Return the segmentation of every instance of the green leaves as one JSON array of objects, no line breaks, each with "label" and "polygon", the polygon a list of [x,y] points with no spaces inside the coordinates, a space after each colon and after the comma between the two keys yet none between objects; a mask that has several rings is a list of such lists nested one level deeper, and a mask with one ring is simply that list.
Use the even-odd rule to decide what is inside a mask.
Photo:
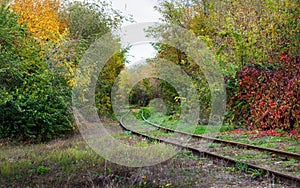
[{"label": "green leaves", "polygon": [[[273,0],[236,0],[228,1],[214,0],[208,1],[192,0],[188,7],[187,2],[182,0],[170,1],[164,0],[157,9],[163,16],[163,21],[167,24],[176,24],[191,31],[209,46],[222,70],[222,72],[227,78],[226,82],[229,99],[228,111],[226,114],[228,120],[237,125],[255,127],[261,129],[271,129],[275,128],[291,130],[299,126],[299,119],[295,114],[300,114],[299,107],[299,68],[299,34],[300,26],[298,17],[300,8],[299,0],[289,0],[285,1]],[[158,57],[162,57],[172,61],[181,66],[197,83],[198,90],[201,94],[201,104],[209,110],[209,97],[207,87],[203,82],[204,78],[201,71],[193,66],[193,63],[186,55],[171,47],[161,45],[157,45]],[[164,35],[164,30],[158,28],[150,30],[153,36],[169,37]]]},{"label": "green leaves", "polygon": [[[33,142],[41,142],[68,135],[74,133],[73,120],[72,114],[69,109],[71,105],[71,88],[74,84],[73,79],[74,71],[88,47],[99,37],[104,34],[108,33],[117,28],[122,21],[123,17],[118,11],[112,9],[110,4],[104,2],[90,3],[72,2],[68,4],[59,4],[59,1],[51,3],[51,1],[40,1],[36,2],[30,0],[28,4],[24,1],[19,1],[12,6],[13,10],[20,15],[14,14],[5,3],[1,3],[0,12],[0,95],[0,139],[7,138],[12,138],[18,140],[30,140]],[[113,57],[108,65],[100,76],[99,89],[96,94],[100,97],[97,104],[103,109],[99,110],[101,115],[111,113],[110,90],[120,70],[124,65],[124,53],[121,49],[121,52]]]},{"label": "green leaves", "polygon": [[67,4],[65,11],[61,13],[62,18],[66,20],[68,27],[70,31],[71,38],[78,40],[87,40],[87,47],[97,38],[109,32],[113,29],[117,28],[122,21],[123,17],[120,13],[110,7],[112,6],[103,1],[97,1],[97,3],[92,3],[75,1]]},{"label": "green leaves", "polygon": [[[65,102],[59,99],[60,97],[67,98],[62,91],[53,86],[53,76],[51,72],[47,70],[48,67],[43,55],[41,55],[41,47],[24,27],[18,25],[17,16],[7,9],[2,5],[0,9],[0,39],[7,42],[2,42],[0,48],[0,71],[1,75],[0,80],[1,85],[0,90],[1,95],[0,100],[0,139],[9,137],[19,140],[24,140],[45,141],[68,134],[73,133],[72,117]],[[1,31],[9,31],[4,33]]]}]

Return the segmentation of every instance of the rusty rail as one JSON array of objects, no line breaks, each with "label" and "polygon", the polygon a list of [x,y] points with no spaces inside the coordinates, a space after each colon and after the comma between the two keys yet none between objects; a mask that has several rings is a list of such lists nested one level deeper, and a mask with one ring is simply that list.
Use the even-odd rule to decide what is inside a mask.
[{"label": "rusty rail", "polygon": [[[127,130],[131,132],[136,135],[140,136],[153,140],[155,140],[176,146],[180,148],[186,149],[192,151],[194,155],[209,158],[215,161],[225,161],[227,166],[235,166],[238,164],[245,164],[250,168],[256,170],[260,170],[263,174],[267,175],[272,176],[275,178],[284,182],[288,182],[291,185],[296,187],[300,187],[300,178],[296,177],[276,171],[263,167],[258,166],[253,164],[245,163],[246,162],[236,160],[232,158],[228,157],[221,156],[207,151],[200,150],[196,148],[189,146],[182,145],[178,143],[169,141],[163,139],[150,136],[130,129],[124,124],[123,120],[129,112],[128,112],[119,120],[120,124],[124,130]],[[191,136],[195,136],[199,139],[198,135],[201,138],[216,141],[216,142],[227,143],[231,145],[240,146],[246,148],[258,149],[254,146],[235,142],[229,142],[224,140],[216,139],[208,137],[204,137],[199,135],[189,134]],[[149,123],[154,126],[165,131],[170,131],[174,132],[174,130],[168,129],[155,124],[156,125],[153,125],[153,123],[146,120]],[[180,132],[179,130],[179,133],[183,134],[187,134],[189,133]],[[277,150],[275,150],[271,149],[272,152],[277,152]],[[261,149],[263,147],[258,147],[259,148]],[[269,148],[265,148],[267,149],[270,151]],[[264,148],[263,148],[264,151],[266,149]],[[143,115],[142,113],[142,116],[144,119]]]}]

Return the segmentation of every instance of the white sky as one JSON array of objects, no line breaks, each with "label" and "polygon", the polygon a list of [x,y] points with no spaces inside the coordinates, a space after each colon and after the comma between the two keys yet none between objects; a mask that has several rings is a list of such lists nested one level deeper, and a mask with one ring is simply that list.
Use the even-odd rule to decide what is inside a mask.
[{"label": "white sky", "polygon": [[[127,15],[132,15],[135,22],[152,22],[159,21],[160,15],[157,11],[154,10],[154,6],[158,4],[156,0],[111,0],[114,8],[119,10],[126,14]],[[125,22],[124,25],[130,24],[129,22]]]},{"label": "white sky", "polygon": [[[112,2],[113,8],[117,9],[123,12],[123,14],[128,15],[132,15],[133,20],[137,23],[148,22],[158,22],[161,16],[158,12],[154,10],[154,6],[158,4],[157,0],[111,0]],[[133,65],[144,59],[154,57],[155,55],[155,51],[151,45],[147,43],[143,44],[133,45],[131,49],[128,53],[129,66]],[[124,26],[129,25],[135,23],[126,22],[122,25]]]}]

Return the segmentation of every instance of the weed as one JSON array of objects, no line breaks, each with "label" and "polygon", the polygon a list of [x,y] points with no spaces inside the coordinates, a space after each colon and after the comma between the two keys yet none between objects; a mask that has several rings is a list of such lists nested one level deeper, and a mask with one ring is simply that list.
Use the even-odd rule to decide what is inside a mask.
[{"label": "weed", "polygon": [[244,162],[239,162],[239,160],[236,164],[236,166],[238,169],[238,170],[242,171],[247,172],[248,168],[248,164]]},{"label": "weed", "polygon": [[254,145],[271,148],[297,153],[300,151],[299,144],[299,140],[296,140],[292,138],[287,137],[267,136],[261,136],[258,134],[237,134],[231,133],[233,134],[226,134],[218,135],[217,138],[226,140],[239,142]]},{"label": "weed", "polygon": [[262,179],[263,170],[261,169],[255,169],[249,168],[248,171],[251,175],[253,178],[259,178],[261,181]]},{"label": "weed", "polygon": [[52,169],[44,166],[38,166],[37,169],[37,173],[41,175],[46,173]]},{"label": "weed", "polygon": [[212,143],[207,147],[212,148],[214,148],[219,146],[221,145],[216,143]]},{"label": "weed", "polygon": [[285,150],[291,152],[295,153],[299,152],[299,148],[292,146],[288,147],[287,146]]},{"label": "weed", "polygon": [[125,131],[125,135],[127,136],[131,136],[132,134],[132,132],[130,131]]},{"label": "weed", "polygon": [[287,161],[284,161],[282,162],[284,166],[293,166],[296,162],[297,164],[297,160],[295,159],[291,159]]}]

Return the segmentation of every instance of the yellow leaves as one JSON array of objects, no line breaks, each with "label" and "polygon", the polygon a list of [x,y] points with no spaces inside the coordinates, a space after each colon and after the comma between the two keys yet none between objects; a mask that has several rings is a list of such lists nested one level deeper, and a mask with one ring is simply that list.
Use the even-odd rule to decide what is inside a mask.
[{"label": "yellow leaves", "polygon": [[70,79],[72,80],[68,80],[67,83],[69,86],[73,87],[74,85],[74,79]]},{"label": "yellow leaves", "polygon": [[164,187],[163,185],[161,186],[159,187],[162,188],[173,186],[172,185],[171,183],[167,183]]},{"label": "yellow leaves", "polygon": [[236,6],[235,7],[239,5],[239,2],[237,1],[233,1],[232,6]]},{"label": "yellow leaves", "polygon": [[15,0],[11,7],[19,16],[18,20],[19,24],[26,24],[29,31],[38,39],[42,42],[49,40],[51,41],[55,41],[60,38],[60,35],[63,35],[66,30],[66,25],[63,20],[61,20],[59,16],[60,0]]},{"label": "yellow leaves", "polygon": [[68,71],[64,76],[70,79],[67,81],[67,82],[69,86],[73,86],[74,84],[74,73],[75,67],[73,62],[64,62],[64,66]]}]

